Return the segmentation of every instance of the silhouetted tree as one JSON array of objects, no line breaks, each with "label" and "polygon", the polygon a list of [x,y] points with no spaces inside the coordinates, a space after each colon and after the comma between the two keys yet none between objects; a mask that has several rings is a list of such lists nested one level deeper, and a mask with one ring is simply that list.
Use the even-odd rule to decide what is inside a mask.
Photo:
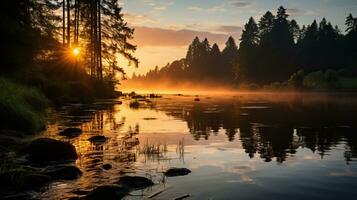
[{"label": "silhouetted tree", "polygon": [[240,81],[244,81],[253,82],[257,81],[254,79],[259,77],[259,73],[256,65],[257,53],[259,42],[259,31],[258,26],[253,18],[251,17],[248,22],[244,27],[242,35],[240,41],[241,39],[240,47],[238,53],[238,58],[239,66],[236,66],[236,75],[239,76],[235,78],[239,80]]},{"label": "silhouetted tree", "polygon": [[234,62],[235,62],[237,58],[238,48],[233,37],[230,36],[227,41],[226,44],[226,45],[222,52],[222,56],[223,64],[221,70],[221,74],[223,74],[222,78],[224,78],[226,82],[232,82],[234,78],[233,75]]}]

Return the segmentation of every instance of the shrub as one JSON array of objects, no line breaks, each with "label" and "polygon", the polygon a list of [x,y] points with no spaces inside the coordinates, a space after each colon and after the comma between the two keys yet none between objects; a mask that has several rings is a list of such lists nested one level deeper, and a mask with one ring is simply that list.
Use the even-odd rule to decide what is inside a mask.
[{"label": "shrub", "polygon": [[12,82],[6,79],[0,78],[0,129],[4,129],[17,130],[22,131],[26,133],[34,133],[42,130],[44,126],[44,122],[43,118],[44,116],[45,110],[49,103],[46,97],[40,92],[36,89],[23,86]]}]

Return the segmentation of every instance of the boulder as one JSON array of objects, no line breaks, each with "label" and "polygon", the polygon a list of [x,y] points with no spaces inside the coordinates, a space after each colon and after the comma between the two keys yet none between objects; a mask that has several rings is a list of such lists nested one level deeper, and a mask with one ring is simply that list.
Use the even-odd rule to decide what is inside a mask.
[{"label": "boulder", "polygon": [[82,134],[82,130],[79,128],[67,128],[65,129],[59,133],[60,136],[73,137],[77,137]]},{"label": "boulder", "polygon": [[52,139],[46,138],[41,138],[33,141],[24,149],[24,152],[28,154],[28,160],[31,162],[40,162],[63,161],[76,160],[78,156],[77,155],[75,147],[72,144]]},{"label": "boulder", "polygon": [[76,179],[82,175],[82,174],[81,170],[74,166],[57,166],[53,169],[51,169],[44,172],[45,175],[49,176],[54,180],[72,180]]},{"label": "boulder", "polygon": [[95,189],[85,196],[83,199],[88,200],[104,200],[102,199],[109,200],[116,200],[121,199],[131,192],[126,188],[115,185],[107,185],[105,186],[100,186]]},{"label": "boulder", "polygon": [[29,190],[36,189],[44,186],[50,183],[52,179],[51,178],[50,176],[45,175],[35,172],[28,171],[19,169],[18,170],[14,169],[15,170],[8,171],[0,174],[0,186],[3,188],[13,188]]},{"label": "boulder", "polygon": [[164,171],[164,175],[168,177],[183,176],[187,175],[192,172],[189,169],[185,168],[171,168],[169,169],[165,172]]},{"label": "boulder", "polygon": [[110,164],[105,164],[101,167],[105,170],[108,170],[112,168],[112,165]]},{"label": "boulder", "polygon": [[124,187],[134,190],[143,189],[151,186],[155,184],[149,179],[145,177],[135,176],[124,176],[119,179],[118,184],[123,186]]},{"label": "boulder", "polygon": [[105,136],[97,135],[99,136],[94,136],[90,138],[89,139],[90,142],[95,143],[105,143],[107,139]]}]

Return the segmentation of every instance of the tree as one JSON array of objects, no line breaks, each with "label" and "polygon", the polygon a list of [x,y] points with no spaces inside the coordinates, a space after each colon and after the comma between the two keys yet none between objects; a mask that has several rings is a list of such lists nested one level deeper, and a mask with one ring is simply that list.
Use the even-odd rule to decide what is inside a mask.
[{"label": "tree", "polygon": [[215,42],[215,45],[214,43],[210,52],[209,59],[210,63],[209,68],[209,75],[210,77],[216,79],[220,77],[217,77],[217,76],[222,65],[222,57],[221,52],[218,45]]},{"label": "tree", "polygon": [[319,51],[318,37],[319,33],[318,32],[318,26],[316,20],[314,20],[312,24],[307,27],[305,31],[302,32],[302,35],[298,43],[298,53],[299,63],[300,65],[303,69],[304,70],[308,72],[315,70],[317,63],[315,59],[317,55],[318,49]]},{"label": "tree", "polygon": [[352,14],[348,14],[350,15],[346,18],[346,22],[345,24],[347,27],[346,31],[349,32],[356,32],[357,30],[357,16],[355,19]]},{"label": "tree", "polygon": [[238,48],[234,39],[232,36],[230,36],[225,44],[227,44],[226,45],[222,52],[222,63],[223,61],[221,72],[220,74],[224,75],[221,77],[224,78],[226,82],[232,82],[234,78],[232,74],[233,70],[234,63],[237,57],[238,52]]},{"label": "tree", "polygon": [[[266,81],[269,82],[283,81],[293,73],[297,68],[294,64],[295,54],[294,49],[295,45],[294,41],[294,37],[290,30],[290,24],[288,20],[288,15],[284,7],[279,7],[275,21],[269,37],[270,44],[267,47],[263,48],[265,52],[268,52],[268,57],[261,61],[269,60],[266,65],[266,69],[262,70],[266,73]],[[262,67],[264,64],[262,62]]]},{"label": "tree", "polygon": [[269,33],[270,33],[273,27],[275,19],[275,16],[269,11],[262,16],[262,17],[259,22],[259,25],[260,39],[262,43],[266,42],[267,37]]},{"label": "tree", "polygon": [[238,58],[239,66],[238,68],[236,64],[235,74],[239,77],[235,77],[237,80],[237,78],[241,81],[248,81],[255,82],[254,78],[253,77],[258,75],[258,73],[255,60],[256,60],[257,49],[259,44],[259,31],[258,26],[255,21],[254,18],[251,17],[248,22],[244,27],[242,35],[240,41],[241,39],[240,47],[238,53]]},{"label": "tree", "polygon": [[297,22],[296,23],[296,19],[295,21],[294,19],[290,21],[289,26],[290,31],[293,36],[295,41],[296,41],[300,38],[301,32],[300,28]]}]

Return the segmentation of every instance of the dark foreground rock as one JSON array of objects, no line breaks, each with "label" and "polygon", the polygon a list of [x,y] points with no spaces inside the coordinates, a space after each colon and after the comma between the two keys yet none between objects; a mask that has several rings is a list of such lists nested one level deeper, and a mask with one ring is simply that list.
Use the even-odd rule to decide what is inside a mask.
[{"label": "dark foreground rock", "polygon": [[82,174],[81,170],[74,166],[58,166],[54,168],[46,171],[44,174],[51,177],[54,180],[73,180],[79,178]]},{"label": "dark foreground rock", "polygon": [[30,162],[41,162],[62,161],[74,160],[78,158],[75,147],[69,143],[47,138],[41,138],[33,141],[25,148],[24,152],[28,154],[28,158]]},{"label": "dark foreground rock", "polygon": [[107,185],[105,186],[100,186],[92,191],[82,199],[89,200],[116,200],[121,199],[131,192],[126,188],[114,185]]},{"label": "dark foreground rock", "polygon": [[11,170],[13,171],[9,171],[0,174],[0,185],[2,189],[7,188],[14,188],[18,189],[23,190],[23,189],[28,190],[36,189],[44,186],[50,183],[52,180],[50,176],[45,175],[34,172],[31,172],[23,170]]},{"label": "dark foreground rock", "polygon": [[59,135],[69,137],[77,137],[82,134],[82,130],[79,128],[67,128],[65,129],[59,133]]},{"label": "dark foreground rock", "polygon": [[169,169],[165,172],[164,171],[164,175],[168,177],[183,176],[187,175],[192,172],[189,169],[185,168],[171,168]]},{"label": "dark foreground rock", "polygon": [[149,179],[145,177],[135,176],[123,176],[123,178],[122,176],[118,182],[118,184],[123,186],[124,187],[134,190],[143,189],[151,186],[155,184]]},{"label": "dark foreground rock", "polygon": [[89,139],[90,142],[95,143],[105,143],[107,139],[105,136],[97,135],[99,136],[94,136],[90,138]]},{"label": "dark foreground rock", "polygon": [[112,165],[110,164],[105,164],[101,167],[105,170],[110,170],[112,167]]}]

